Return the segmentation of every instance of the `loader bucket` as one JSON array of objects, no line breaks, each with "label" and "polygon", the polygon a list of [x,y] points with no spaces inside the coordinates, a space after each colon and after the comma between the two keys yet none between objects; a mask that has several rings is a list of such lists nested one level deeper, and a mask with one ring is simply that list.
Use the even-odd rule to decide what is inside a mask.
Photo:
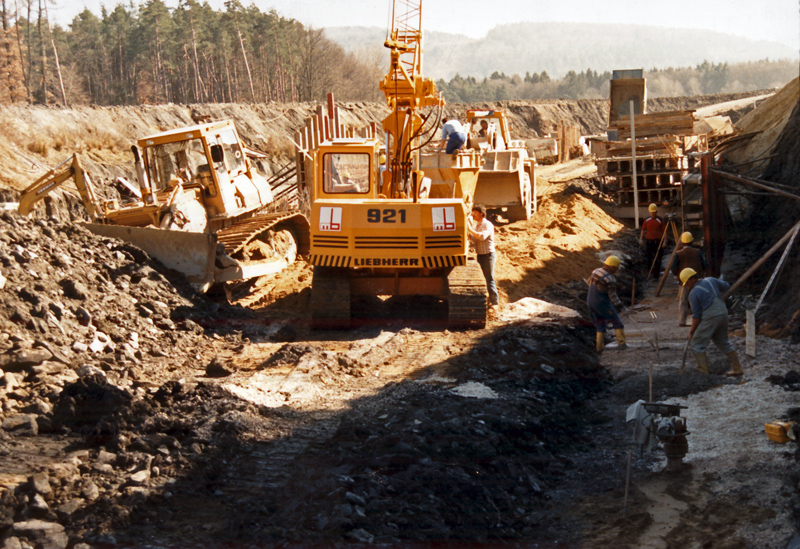
[{"label": "loader bucket", "polygon": [[189,282],[199,287],[200,291],[206,291],[214,280],[217,239],[215,234],[177,231],[146,227],[134,227],[89,223],[84,225],[91,233],[128,242],[140,248],[169,268],[183,273]]},{"label": "loader bucket", "polygon": [[420,166],[425,176],[431,179],[431,185],[430,198],[456,198],[473,197],[475,189],[480,165],[480,156],[474,153],[460,153],[454,157],[443,153],[421,154],[420,161]]}]

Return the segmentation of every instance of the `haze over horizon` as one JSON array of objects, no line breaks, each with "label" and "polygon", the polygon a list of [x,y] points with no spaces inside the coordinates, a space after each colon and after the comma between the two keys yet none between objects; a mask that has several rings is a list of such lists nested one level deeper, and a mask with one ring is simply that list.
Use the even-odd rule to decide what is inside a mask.
[{"label": "haze over horizon", "polygon": [[[554,2],[536,6],[534,11],[529,0],[505,0],[495,3],[488,9],[482,0],[462,0],[457,3],[423,1],[423,30],[462,34],[474,38],[484,37],[489,30],[501,24],[523,22],[561,22],[639,24],[670,28],[705,29],[747,38],[781,43],[798,51],[800,47],[800,7],[797,0],[673,0],[667,10],[662,3],[642,2],[638,0],[573,0],[567,3]],[[279,14],[316,28],[349,26],[388,27],[390,2],[386,0],[345,0],[316,0],[269,0],[254,3],[264,13],[274,8]],[[87,8],[99,17],[102,5],[109,11],[126,2],[101,0],[57,0],[49,9],[53,21],[67,27],[75,16]],[[215,9],[223,11],[225,0],[206,0]],[[178,0],[164,0],[172,8],[178,5]],[[603,36],[598,36],[598,42],[602,44]],[[254,4],[243,1],[244,6]]]}]

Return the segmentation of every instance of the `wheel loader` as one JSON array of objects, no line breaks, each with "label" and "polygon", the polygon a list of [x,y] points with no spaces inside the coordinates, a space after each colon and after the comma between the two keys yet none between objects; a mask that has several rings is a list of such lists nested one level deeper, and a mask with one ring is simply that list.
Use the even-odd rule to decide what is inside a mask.
[{"label": "wheel loader", "polygon": [[344,329],[350,326],[352,296],[432,296],[447,302],[449,328],[482,328],[486,321],[486,285],[477,262],[467,257],[468,237],[467,225],[481,159],[476,151],[466,150],[450,155],[436,149],[444,100],[432,80],[420,77],[422,55],[421,8],[419,1],[397,0],[393,3],[392,27],[384,45],[390,50],[390,69],[381,84],[391,113],[383,120],[383,136],[375,126],[357,131],[342,124],[331,95],[326,113],[322,106],[296,137],[298,182],[310,201],[310,261],[314,266],[311,302],[312,328]]},{"label": "wheel loader", "polygon": [[100,200],[92,182],[83,168],[78,154],[44,175],[22,192],[18,210],[28,216],[39,201],[72,178],[91,220],[85,227],[92,232],[132,243],[171,268],[181,272],[201,291],[206,291],[212,284],[247,279],[280,271],[295,259],[296,255],[308,253],[309,231],[307,218],[297,211],[277,211],[279,207],[269,182],[254,170],[247,153],[232,120],[220,120],[172,130],[142,138],[132,148],[139,186],[127,185],[134,198],[125,204],[117,200]]},{"label": "wheel loader", "polygon": [[467,146],[481,154],[482,162],[475,191],[474,201],[485,205],[489,214],[501,215],[511,222],[529,219],[536,208],[536,196],[535,159],[530,157],[524,141],[511,139],[508,121],[505,111],[499,109],[491,110],[469,109],[466,114],[469,129]]}]

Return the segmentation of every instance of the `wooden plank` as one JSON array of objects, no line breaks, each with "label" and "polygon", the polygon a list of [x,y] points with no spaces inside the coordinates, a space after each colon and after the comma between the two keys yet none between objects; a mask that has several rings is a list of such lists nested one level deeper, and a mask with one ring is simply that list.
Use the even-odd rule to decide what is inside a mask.
[{"label": "wooden plank", "polygon": [[751,357],[755,358],[756,354],[756,329],[755,310],[749,308],[746,312],[746,354]]}]

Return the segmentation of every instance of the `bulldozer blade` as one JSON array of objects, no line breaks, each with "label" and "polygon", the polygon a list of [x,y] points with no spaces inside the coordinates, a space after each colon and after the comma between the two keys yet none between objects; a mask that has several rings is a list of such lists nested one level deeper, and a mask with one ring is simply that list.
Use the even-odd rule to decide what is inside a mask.
[{"label": "bulldozer blade", "polygon": [[195,285],[202,291],[206,291],[214,281],[217,240],[216,235],[205,233],[187,232],[146,227],[134,227],[88,223],[84,225],[90,232],[98,235],[122,240],[140,248],[169,268],[183,273],[189,282]]}]

